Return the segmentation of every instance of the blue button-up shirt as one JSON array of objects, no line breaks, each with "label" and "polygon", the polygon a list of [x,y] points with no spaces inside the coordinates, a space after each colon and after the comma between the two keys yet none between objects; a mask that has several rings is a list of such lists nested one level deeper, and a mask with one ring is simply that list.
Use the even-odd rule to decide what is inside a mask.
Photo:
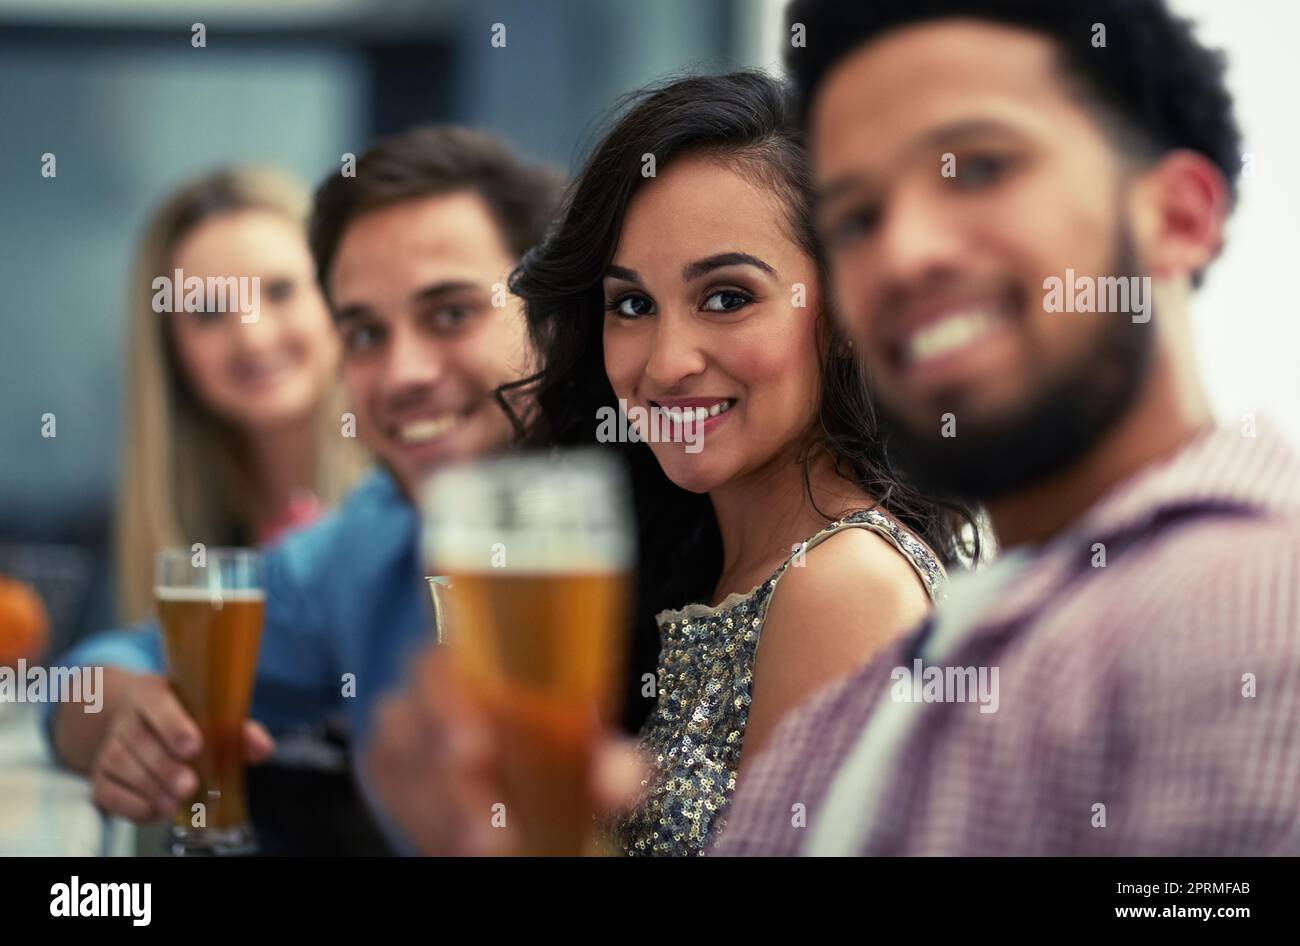
[{"label": "blue button-up shirt", "polygon": [[[341,715],[347,718],[355,745],[365,739],[378,696],[401,682],[411,657],[430,642],[432,617],[418,553],[419,514],[386,471],[376,471],[350,492],[339,507],[309,527],[290,533],[264,553],[265,614],[251,716],[273,731],[310,725]],[[147,672],[164,672],[164,662],[158,625],[151,621],[132,629],[105,632],[88,638],[58,662],[63,666],[112,666]]]}]

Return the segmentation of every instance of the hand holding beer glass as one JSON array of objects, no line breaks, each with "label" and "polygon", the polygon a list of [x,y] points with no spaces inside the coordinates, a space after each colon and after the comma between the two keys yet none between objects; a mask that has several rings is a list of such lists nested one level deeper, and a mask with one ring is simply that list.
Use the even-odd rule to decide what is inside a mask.
[{"label": "hand holding beer glass", "polygon": [[261,557],[256,551],[245,549],[209,549],[199,555],[188,549],[167,549],[157,555],[156,597],[166,659],[168,682],[186,711],[199,728],[203,745],[192,763],[199,780],[197,791],[179,809],[171,832],[173,854],[251,854],[257,847],[247,809],[244,774],[244,724],[250,709],[264,610]]},{"label": "hand holding beer glass", "polygon": [[614,715],[624,659],[633,542],[622,472],[614,460],[595,450],[563,454],[504,458],[444,471],[425,488],[425,560],[449,585],[438,591],[444,613],[439,632],[463,689],[485,714],[500,752],[501,798],[487,810],[467,814],[513,828],[522,838],[523,854],[568,856],[596,853],[596,803],[591,790],[594,756]]}]

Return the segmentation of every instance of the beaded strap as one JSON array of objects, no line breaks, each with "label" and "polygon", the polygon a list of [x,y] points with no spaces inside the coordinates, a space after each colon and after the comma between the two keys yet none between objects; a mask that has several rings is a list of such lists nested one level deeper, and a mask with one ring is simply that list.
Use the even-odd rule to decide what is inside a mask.
[{"label": "beaded strap", "polygon": [[937,602],[946,597],[947,575],[943,566],[924,544],[895,520],[875,509],[865,509],[853,513],[830,524],[802,544],[774,573],[773,578],[778,579],[792,563],[795,554],[803,553],[845,528],[866,528],[880,535],[897,548],[919,575],[932,601]]}]

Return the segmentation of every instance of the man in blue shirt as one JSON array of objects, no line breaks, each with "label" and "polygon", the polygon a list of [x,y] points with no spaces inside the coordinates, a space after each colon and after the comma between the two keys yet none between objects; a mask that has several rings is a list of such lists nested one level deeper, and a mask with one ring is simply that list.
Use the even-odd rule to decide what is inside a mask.
[{"label": "man in blue shirt", "polygon": [[[379,142],[356,163],[355,177],[330,176],[317,192],[309,236],[319,278],[343,341],[343,377],[351,408],[340,420],[341,436],[355,432],[379,460],[379,468],[321,522],[289,536],[264,554],[265,616],[252,712],[244,737],[250,761],[266,760],[274,747],[268,731],[345,717],[354,740],[364,741],[377,696],[399,681],[410,654],[428,644],[430,618],[417,548],[419,523],[413,500],[425,475],[443,464],[488,453],[509,444],[513,428],[491,392],[528,371],[528,348],[521,304],[505,291],[506,278],[525,250],[543,237],[560,185],[552,173],[523,163],[495,138],[449,126],[416,131]],[[89,713],[79,704],[51,704],[47,730],[55,755],[70,768],[89,773],[99,806],[140,823],[169,818],[199,785],[189,762],[198,753],[200,733],[165,683],[159,630],[153,625],[91,637],[62,659],[62,666],[104,666],[103,712]]]}]

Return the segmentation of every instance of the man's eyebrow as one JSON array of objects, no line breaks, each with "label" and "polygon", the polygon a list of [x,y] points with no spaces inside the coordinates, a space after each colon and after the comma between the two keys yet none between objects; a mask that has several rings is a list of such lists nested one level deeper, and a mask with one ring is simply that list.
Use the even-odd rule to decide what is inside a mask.
[{"label": "man's eyebrow", "polygon": [[746,265],[755,267],[773,276],[777,275],[773,267],[761,259],[750,254],[741,252],[729,252],[712,256],[692,262],[683,267],[682,274],[683,281],[690,281],[719,268],[735,265]]},{"label": "man's eyebrow", "polygon": [[[933,129],[911,144],[905,153],[909,158],[933,152],[937,148],[958,139],[994,134],[1022,134],[1013,126],[995,119],[985,118],[975,118],[952,122]],[[875,185],[875,179],[872,175],[856,170],[850,170],[832,179],[814,192],[814,203],[816,207],[835,201],[851,191],[872,189]]]},{"label": "man's eyebrow", "polygon": [[[470,280],[452,279],[433,283],[419,288],[411,294],[411,300],[416,303],[436,302],[445,297],[462,291],[483,289],[480,285]],[[337,310],[334,315],[334,322],[339,323],[355,320],[362,320],[373,317],[374,313],[370,306],[362,302],[347,305]]]},{"label": "man's eyebrow", "polygon": [[606,276],[611,277],[634,284],[641,285],[642,281],[638,273],[634,270],[612,264],[606,268]]},{"label": "man's eyebrow", "polygon": [[342,324],[346,322],[364,320],[372,314],[370,308],[363,303],[355,303],[342,307],[334,312],[334,322],[337,324]]},{"label": "man's eyebrow", "polygon": [[443,297],[468,290],[478,290],[483,287],[473,281],[460,279],[461,280],[446,280],[421,287],[411,294],[412,301],[418,303],[422,302],[437,301]]},{"label": "man's eyebrow", "polygon": [[814,189],[812,203],[815,212],[826,205],[833,203],[849,193],[854,191],[871,189],[873,179],[868,175],[858,172],[847,172],[831,179],[828,183]]},{"label": "man's eyebrow", "polygon": [[1023,134],[1013,126],[997,119],[987,118],[973,118],[954,122],[935,128],[922,137],[909,148],[909,153],[923,152],[955,139],[997,134],[1003,135],[1010,134],[1019,136]]}]

